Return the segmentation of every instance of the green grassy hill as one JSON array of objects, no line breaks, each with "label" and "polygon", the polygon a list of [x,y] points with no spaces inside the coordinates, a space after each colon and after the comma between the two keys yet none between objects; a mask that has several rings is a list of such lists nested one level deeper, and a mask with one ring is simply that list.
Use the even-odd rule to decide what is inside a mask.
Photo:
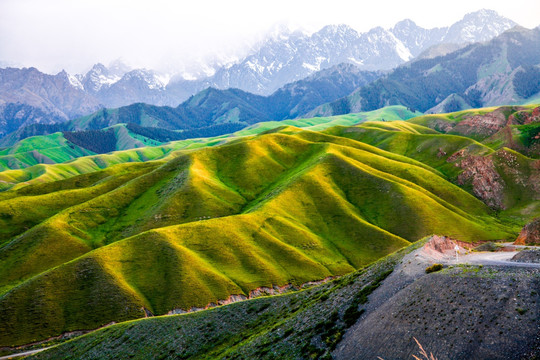
[{"label": "green grassy hill", "polygon": [[121,164],[58,181],[24,186],[1,193],[0,210],[3,233],[0,251],[0,325],[0,345],[10,345],[26,343],[73,330],[95,328],[112,321],[120,321],[144,316],[145,311],[163,315],[171,310],[205,306],[233,295],[245,295],[258,287],[301,283],[349,273],[430,233],[443,233],[468,241],[513,238],[519,227],[505,225],[491,215],[491,210],[478,199],[448,181],[441,172],[419,161],[343,137],[285,126],[256,136],[239,139],[220,146],[191,151],[172,152],[166,158],[150,162]]},{"label": "green grassy hill", "polygon": [[[211,146],[240,137],[253,135],[285,125],[290,125],[315,131],[322,130],[335,125],[354,125],[364,121],[380,119],[391,120],[405,120],[422,114],[412,112],[401,106],[392,106],[369,112],[330,117],[324,117],[308,119],[262,122],[231,134],[205,138],[198,138],[176,141],[166,144],[151,137],[141,135],[128,129],[124,124],[115,125],[109,128],[112,132],[113,141],[109,145],[111,151],[118,151],[141,148],[141,150],[119,154],[105,155],[99,155],[93,158],[96,162],[109,163],[118,163],[124,161],[144,161],[156,159],[172,150],[197,148]],[[22,140],[11,147],[0,149],[0,190],[12,187],[18,181],[14,179],[35,180],[35,173],[55,173],[56,167],[40,166],[24,171],[6,172],[5,170],[21,169],[40,164],[47,164],[62,163],[95,153],[85,143],[91,142],[92,137],[82,135],[78,146],[65,139],[62,133],[55,133],[50,135],[36,136]],[[79,168],[76,161],[72,161],[68,167]],[[144,147],[156,147],[152,150],[142,148]]]},{"label": "green grassy hill", "polygon": [[277,296],[259,298],[188,314],[155,317],[116,324],[76,338],[33,356],[38,359],[78,358],[82,359],[153,358],[180,359],[344,359],[409,358],[405,354],[420,354],[420,350],[414,339],[418,339],[426,350],[433,353],[437,359],[468,358],[489,359],[534,359],[539,352],[537,336],[540,310],[538,293],[532,290],[538,282],[534,269],[469,266],[450,266],[437,273],[426,274],[424,270],[427,261],[416,258],[412,252],[426,242],[421,241],[388,256],[361,270],[318,286]]},{"label": "green grassy hill", "polygon": [[68,142],[59,132],[54,134],[43,136],[38,136],[27,138],[8,148],[0,148],[0,171],[12,169],[26,168],[38,164],[48,164],[61,163],[75,158],[82,157],[94,154],[93,152]]},{"label": "green grassy hill", "polygon": [[[248,297],[257,288],[300,284],[349,273],[434,232],[470,242],[485,240],[513,240],[525,222],[540,214],[537,161],[507,148],[495,148],[481,143],[477,133],[465,132],[469,137],[439,132],[441,121],[484,123],[503,113],[506,120],[515,113],[500,109],[483,109],[473,112],[386,122],[368,121],[355,127],[327,126],[374,119],[362,114],[335,118],[302,120],[303,129],[286,125],[276,128],[262,124],[230,137],[187,141],[81,158],[65,164],[43,165],[0,173],[6,191],[0,192],[0,346],[20,345],[75,330],[94,329],[104,324],[194,308],[202,308],[228,299],[232,295]],[[377,115],[388,114],[387,108]]]}]

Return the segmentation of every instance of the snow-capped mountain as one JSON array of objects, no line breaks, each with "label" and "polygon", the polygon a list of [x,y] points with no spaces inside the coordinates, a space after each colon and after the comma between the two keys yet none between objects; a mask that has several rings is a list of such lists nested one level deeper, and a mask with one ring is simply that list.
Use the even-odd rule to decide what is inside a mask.
[{"label": "snow-capped mountain", "polygon": [[12,68],[0,69],[0,137],[25,125],[40,123],[48,124],[54,122],[64,121],[93,112],[100,107],[99,102],[83,88],[79,80],[63,71],[55,75],[45,74],[34,68],[26,68],[20,69]]},{"label": "snow-capped mountain", "polygon": [[273,35],[254,52],[236,64],[219,69],[215,75],[198,81],[198,87],[191,81],[189,86],[201,89],[210,86],[221,89],[230,88],[237,88],[258,94],[268,95],[285,84],[305,77],[315,72],[343,62],[355,64],[364,70],[388,70],[410,60],[431,46],[443,43],[458,43],[484,41],[489,40],[516,25],[513,21],[499,15],[493,10],[482,10],[465,15],[463,19],[449,27],[428,29],[417,26],[412,20],[405,20],[398,23],[391,29],[375,28],[365,33],[360,34],[347,25],[328,25],[310,36],[302,33],[282,33],[278,36]]},{"label": "snow-capped mountain", "polygon": [[[442,44],[486,41],[514,26],[514,22],[490,10],[481,10],[467,15],[461,20],[447,28],[425,29],[408,20],[401,21],[390,29],[376,27],[365,33],[360,33],[346,25],[329,25],[312,34],[282,29],[275,31],[257,45],[249,55],[226,66],[216,67],[217,62],[200,67],[201,71],[180,76],[186,69],[178,69],[176,76],[172,77],[151,70],[130,68],[119,60],[107,66],[97,63],[86,74],[72,75],[62,72],[56,75],[44,74],[35,69],[0,69],[0,103],[0,133],[6,133],[22,124],[59,121],[90,113],[100,107],[118,107],[138,102],[159,105],[177,106],[191,96],[209,87],[220,89],[236,88],[259,95],[269,95],[286,84],[303,79],[316,72],[343,63],[355,64],[361,70],[389,70],[409,61],[428,49]],[[445,49],[439,49],[431,54],[445,53]]]},{"label": "snow-capped mountain", "polygon": [[509,19],[499,15],[496,11],[483,9],[476,12],[465,15],[463,19],[449,27],[447,32],[442,41],[442,42],[447,43],[481,42],[490,40],[507,30],[517,25],[516,23]]},{"label": "snow-capped mountain", "polygon": [[485,41],[497,36],[516,24],[492,10],[482,10],[465,15],[463,19],[449,27],[428,29],[423,28],[408,19],[399,22],[391,29],[376,27],[365,33],[360,33],[346,25],[329,25],[310,35],[299,31],[292,31],[284,27],[275,28],[248,56],[231,64],[217,68],[208,67],[209,76],[197,77],[190,74],[183,77],[178,75],[172,77],[158,74],[154,71],[141,69],[132,70],[119,60],[108,67],[97,63],[87,74],[77,76],[85,90],[94,95],[105,107],[120,106],[135,102],[148,102],[155,105],[164,105],[175,106],[192,95],[208,87],[220,89],[236,88],[261,95],[268,95],[286,84],[302,79],[318,71],[343,63],[350,63],[358,66],[363,70],[389,70],[412,59],[433,46],[449,43],[459,43]]},{"label": "snow-capped mountain", "polygon": [[157,105],[168,105],[178,102],[167,92],[166,87],[169,81],[169,76],[165,75],[161,75],[151,70],[141,69],[136,69],[126,73],[119,79],[110,85],[104,88],[96,94],[101,103],[108,107],[117,107],[132,103],[141,102]]},{"label": "snow-capped mountain", "polygon": [[79,75],[78,77],[81,78],[81,82],[85,90],[90,93],[95,94],[99,92],[103,88],[107,88],[121,79],[121,75],[115,72],[109,70],[104,64],[98,63],[93,66],[84,76]]},{"label": "snow-capped mountain", "polygon": [[400,40],[413,56],[415,57],[428,48],[434,45],[444,42],[444,37],[448,29],[446,28],[440,28],[426,29],[418,26],[411,19],[405,19],[405,20],[398,22],[390,31],[396,38]]},{"label": "snow-capped mountain", "polygon": [[[171,99],[165,88],[170,81],[170,76],[161,74],[152,70],[142,69],[132,69],[117,59],[108,67],[100,63],[96,64],[84,75],[81,74],[73,76],[73,85],[77,86],[81,85],[84,90],[98,99],[101,104],[107,107],[117,107],[137,102],[145,102],[157,105],[163,105],[179,102],[175,99]],[[75,82],[79,79],[79,85]]]}]

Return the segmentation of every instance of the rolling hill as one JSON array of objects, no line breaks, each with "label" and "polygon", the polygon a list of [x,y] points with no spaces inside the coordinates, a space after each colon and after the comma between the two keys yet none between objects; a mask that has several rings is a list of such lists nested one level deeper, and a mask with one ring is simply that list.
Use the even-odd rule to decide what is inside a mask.
[{"label": "rolling hill", "polygon": [[[56,346],[33,356],[38,359],[55,359],[73,357],[86,359],[145,358],[163,358],[226,359],[230,358],[285,359],[359,359],[384,358],[402,359],[421,355],[422,348],[439,360],[462,358],[514,360],[535,358],[540,352],[540,344],[536,335],[540,311],[538,292],[530,290],[538,287],[538,271],[534,269],[479,266],[448,266],[441,272],[426,274],[424,269],[430,262],[418,256],[428,238],[382,259],[366,268],[325,284],[277,296],[259,298],[188,314],[149,318],[112,325]],[[415,339],[422,344],[420,349]]]},{"label": "rolling hill", "polygon": [[[238,123],[229,123],[191,130],[177,131],[138,125],[133,123],[113,125],[104,129],[56,132],[48,135],[37,135],[18,141],[15,145],[0,149],[0,170],[21,169],[38,164],[51,164],[64,162],[95,153],[101,154],[111,152],[152,146],[157,147],[164,146],[168,149],[175,149],[211,146],[238,137],[255,134],[284,125],[291,125],[302,128],[308,128],[312,130],[319,130],[336,125],[354,125],[370,119],[404,120],[419,115],[399,106],[395,106],[369,112],[345,115],[334,117],[277,121],[271,121],[258,123],[241,130],[244,126]],[[141,158],[148,160],[153,159],[151,153],[158,153],[154,151],[140,150],[146,154]],[[46,126],[46,131],[57,131],[62,127],[59,125]],[[27,135],[36,133],[27,128]],[[4,139],[8,144],[11,140],[11,136]],[[35,124],[32,128],[43,127]],[[172,141],[176,141],[168,145],[163,145]]]},{"label": "rolling hill", "polygon": [[[175,150],[175,144],[80,158],[68,164],[42,165],[0,173],[2,183],[12,182],[0,195],[0,346],[20,345],[78,330],[92,330],[108,323],[190,310],[228,302],[353,272],[432,233],[444,234],[465,242],[514,239],[525,222],[540,215],[537,161],[505,147],[480,143],[473,133],[447,134],[437,130],[430,120],[437,116],[424,116],[405,121],[370,121],[351,127],[337,125],[320,132],[288,126],[267,129],[263,126],[245,130],[244,137],[232,138],[220,145],[195,149]],[[537,113],[534,106],[518,108],[484,109],[438,116],[445,121],[465,122],[480,118],[487,122],[499,113],[524,119]],[[304,120],[305,124],[315,127],[348,120],[344,118]],[[388,108],[378,114],[389,114]]]}]

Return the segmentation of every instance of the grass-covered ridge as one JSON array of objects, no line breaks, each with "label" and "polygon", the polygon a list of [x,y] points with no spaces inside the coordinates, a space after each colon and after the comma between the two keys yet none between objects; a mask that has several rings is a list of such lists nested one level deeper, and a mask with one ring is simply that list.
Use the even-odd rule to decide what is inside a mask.
[{"label": "grass-covered ridge", "polygon": [[[36,182],[22,183],[0,194],[0,310],[0,345],[23,344],[72,330],[96,328],[106,323],[142,317],[148,311],[157,315],[176,309],[203,307],[235,295],[247,295],[257,287],[302,283],[348,273],[432,233],[451,235],[465,241],[511,239],[517,234],[520,226],[501,223],[484,203],[449,181],[442,168],[395,148],[377,147],[344,135],[357,128],[335,128],[319,132],[283,127],[198,150],[171,150],[154,161],[123,163],[113,157],[126,156],[125,152],[79,159],[70,164],[52,165],[49,169],[62,169],[67,175]],[[364,124],[367,130],[441,137],[438,142],[453,141],[454,137],[437,134],[428,128],[401,122]],[[159,148],[144,148],[130,152],[155,151]],[[455,147],[472,145],[466,142]]]},{"label": "grass-covered ridge", "polygon": [[[212,146],[241,137],[254,135],[286,125],[290,125],[316,131],[337,125],[351,126],[369,120],[384,119],[389,120],[408,119],[421,114],[412,112],[401,106],[390,106],[385,108],[369,112],[329,117],[262,122],[230,134],[203,138],[196,138],[171,142],[166,144],[146,133],[153,128],[144,128],[146,136],[130,130],[133,126],[118,124],[110,127],[112,142],[108,145],[112,151],[136,150],[113,154],[115,156],[99,155],[94,157],[98,162],[101,158],[106,165],[113,158],[117,159],[114,163],[125,161],[137,161],[133,154],[141,153],[139,162],[156,159],[172,150],[189,149]],[[12,186],[14,178],[29,178],[31,174],[39,170],[32,169],[17,172],[12,176],[1,172],[16,169],[23,169],[36,165],[36,169],[48,168],[40,164],[49,164],[64,163],[69,161],[77,163],[75,159],[93,154],[97,152],[102,153],[101,147],[94,150],[92,136],[98,136],[99,130],[73,132],[79,146],[65,139],[63,133],[59,132],[48,135],[36,136],[22,140],[10,147],[0,148],[0,191]],[[162,130],[162,132],[176,133],[179,137],[184,133],[167,130]],[[155,146],[154,150],[142,149]],[[187,132],[193,135],[197,132]]]}]

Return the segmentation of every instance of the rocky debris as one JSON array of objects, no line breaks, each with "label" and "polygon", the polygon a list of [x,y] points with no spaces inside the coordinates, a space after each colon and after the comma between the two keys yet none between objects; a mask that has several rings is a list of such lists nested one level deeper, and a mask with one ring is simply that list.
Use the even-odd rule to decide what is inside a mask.
[{"label": "rocky debris", "polygon": [[536,107],[532,112],[525,110],[520,111],[513,114],[509,116],[508,123],[510,125],[526,125],[540,121],[540,107]]},{"label": "rocky debris", "polygon": [[500,246],[493,242],[486,242],[474,248],[475,251],[486,252],[488,251],[491,252],[499,251],[503,248]]},{"label": "rocky debris", "polygon": [[336,278],[338,278],[338,276],[330,276],[318,281],[312,281],[305,283],[301,286],[302,289],[323,284]]},{"label": "rocky debris", "polygon": [[503,193],[505,185],[504,181],[496,170],[493,160],[489,157],[477,156],[467,156],[460,161],[457,165],[465,171],[458,175],[457,182],[460,186],[470,183],[472,186],[474,195],[480,199],[489,206],[495,209],[505,209],[503,202]]},{"label": "rocky debris", "polygon": [[[538,288],[538,269],[485,267],[453,267],[440,272],[424,275],[397,293],[349,329],[333,354],[334,359],[411,359],[417,352],[416,338],[428,353],[432,352],[437,359],[534,359],[525,355],[537,350],[540,307],[538,291],[531,291]],[[384,289],[383,285],[372,294]]]},{"label": "rocky debris", "polygon": [[512,257],[511,261],[519,262],[534,263],[540,263],[540,250],[523,250],[518,253],[513,257]]},{"label": "rocky debris", "polygon": [[445,156],[448,154],[441,148],[438,149],[437,157],[440,158]]},{"label": "rocky debris", "polygon": [[456,252],[455,248],[457,245],[459,254],[464,254],[468,251],[466,249],[459,245],[458,241],[446,236],[433,235],[424,246],[420,252],[419,251],[419,256],[423,256],[432,260],[440,260],[445,259],[454,258]]},{"label": "rocky debris", "polygon": [[253,298],[262,296],[275,295],[294,290],[298,290],[298,288],[291,284],[289,284],[282,286],[264,287],[260,287],[249,292],[249,298]]},{"label": "rocky debris", "polygon": [[479,115],[475,115],[459,122],[451,131],[462,135],[478,135],[487,137],[493,135],[506,126],[508,121],[504,113],[505,108],[500,108],[490,113]]},{"label": "rocky debris", "polygon": [[519,245],[523,245],[540,244],[540,218],[537,218],[528,224],[524,226],[514,244]]},{"label": "rocky debris", "polygon": [[455,124],[441,119],[439,118],[434,118],[429,125],[429,127],[435,130],[443,133],[447,133],[453,129],[455,125]]},{"label": "rocky debris", "polygon": [[[503,140],[505,146],[522,151],[524,147],[515,143],[513,136],[511,125],[524,125],[540,121],[540,106],[531,111],[524,108],[516,107],[500,107],[492,112],[484,114],[472,115],[457,123],[451,123],[443,121],[435,121],[429,126],[444,133],[450,132],[466,136],[478,136],[489,141]],[[514,112],[507,119],[506,115],[509,110]]]},{"label": "rocky debris", "polygon": [[467,154],[467,153],[466,149],[462,149],[451,155],[451,156],[447,158],[447,162],[454,162],[466,156]]}]

